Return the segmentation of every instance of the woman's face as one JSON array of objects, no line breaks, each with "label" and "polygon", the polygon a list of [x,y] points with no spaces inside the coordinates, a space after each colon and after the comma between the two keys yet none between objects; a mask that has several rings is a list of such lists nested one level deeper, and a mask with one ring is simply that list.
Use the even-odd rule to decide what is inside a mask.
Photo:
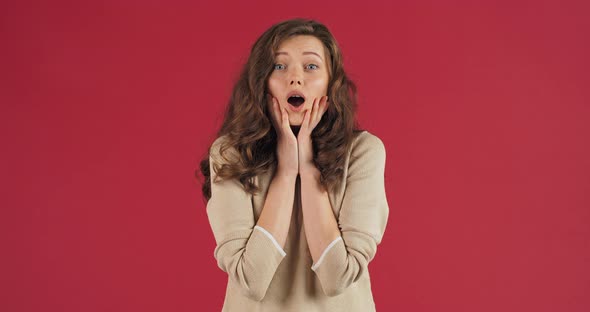
[{"label": "woman's face", "polygon": [[[312,108],[313,103],[315,99],[319,100],[322,96],[327,95],[327,90],[329,81],[328,66],[322,42],[316,37],[309,35],[297,35],[282,42],[277,51],[274,64],[274,68],[268,80],[268,87],[270,94],[278,100],[280,106],[285,108],[288,112],[290,125],[301,125],[304,117],[305,111]],[[291,97],[294,93],[303,97],[303,100],[296,97]]]}]

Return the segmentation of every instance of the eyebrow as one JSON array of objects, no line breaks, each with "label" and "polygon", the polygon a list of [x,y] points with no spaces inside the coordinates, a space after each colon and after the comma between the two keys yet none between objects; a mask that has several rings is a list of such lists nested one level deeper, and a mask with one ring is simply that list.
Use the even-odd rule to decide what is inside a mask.
[{"label": "eyebrow", "polygon": [[[315,55],[320,58],[320,60],[322,59],[320,55],[318,53],[310,51],[306,51],[301,54],[303,55],[308,55],[310,54]],[[277,52],[275,55],[275,57],[282,54],[286,55],[290,55],[286,52]]]}]

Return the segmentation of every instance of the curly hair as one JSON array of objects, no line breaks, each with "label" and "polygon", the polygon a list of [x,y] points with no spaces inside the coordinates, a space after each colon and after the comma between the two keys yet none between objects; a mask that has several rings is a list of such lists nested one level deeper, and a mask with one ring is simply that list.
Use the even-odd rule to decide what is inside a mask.
[{"label": "curly hair", "polygon": [[[217,138],[226,137],[218,152],[225,161],[221,166],[213,166],[217,177],[223,179],[237,179],[248,193],[253,194],[259,191],[259,187],[255,183],[254,177],[269,170],[278,159],[276,154],[277,138],[266,103],[266,96],[269,92],[268,87],[268,79],[274,67],[275,53],[283,41],[297,35],[313,35],[322,42],[328,62],[329,81],[328,86],[328,95],[331,103],[318,124],[311,133],[314,154],[312,160],[321,173],[319,182],[327,189],[338,187],[342,181],[346,155],[350,148],[355,134],[361,132],[356,121],[357,93],[356,86],[347,76],[343,67],[343,59],[338,43],[325,25],[311,19],[295,18],[275,24],[263,33],[252,46],[249,57],[232,91],[221,128],[217,133]],[[202,192],[207,202],[211,196],[210,156],[214,141],[210,146],[207,153],[200,163],[200,170],[204,178]],[[225,151],[231,147],[238,159],[229,160],[225,155]],[[199,179],[198,168],[194,174]]]}]

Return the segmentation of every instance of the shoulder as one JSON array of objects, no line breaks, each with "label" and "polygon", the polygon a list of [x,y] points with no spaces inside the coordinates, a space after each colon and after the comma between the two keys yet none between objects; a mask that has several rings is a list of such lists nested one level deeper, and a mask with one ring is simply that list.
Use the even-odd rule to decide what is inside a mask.
[{"label": "shoulder", "polygon": [[227,144],[228,138],[226,134],[222,136],[218,137],[214,140],[209,149],[209,156],[213,159],[215,163],[220,163],[231,160],[237,160],[233,157],[237,157],[237,150],[232,146]]},{"label": "shoulder", "polygon": [[355,134],[352,145],[351,150],[351,158],[355,158],[363,156],[371,158],[372,157],[385,157],[386,150],[383,141],[376,135],[366,130],[360,132]]},{"label": "shoulder", "polygon": [[[353,144],[348,162],[347,183],[354,181],[365,181],[367,184],[363,187],[369,187],[373,183],[377,183],[374,179],[372,183],[364,179],[372,179],[374,178],[383,179],[386,163],[386,152],[384,143],[379,137],[365,130],[365,131],[356,134],[356,136],[353,140]],[[354,184],[358,187],[359,184]]]},{"label": "shoulder", "polygon": [[218,157],[220,150],[220,148],[226,140],[227,139],[226,136],[220,136],[222,137],[217,137],[213,142],[209,148],[209,153],[211,157],[216,158]]},{"label": "shoulder", "polygon": [[217,137],[213,142],[211,145],[211,149],[219,149],[219,146],[226,141],[227,141],[227,135],[222,135],[224,136]]}]

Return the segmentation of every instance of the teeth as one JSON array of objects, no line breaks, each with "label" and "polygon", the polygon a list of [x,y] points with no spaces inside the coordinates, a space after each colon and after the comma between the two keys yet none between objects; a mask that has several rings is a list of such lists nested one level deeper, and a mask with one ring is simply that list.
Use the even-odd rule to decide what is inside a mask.
[{"label": "teeth", "polygon": [[290,97],[302,97],[298,95],[297,95],[293,95]]}]

